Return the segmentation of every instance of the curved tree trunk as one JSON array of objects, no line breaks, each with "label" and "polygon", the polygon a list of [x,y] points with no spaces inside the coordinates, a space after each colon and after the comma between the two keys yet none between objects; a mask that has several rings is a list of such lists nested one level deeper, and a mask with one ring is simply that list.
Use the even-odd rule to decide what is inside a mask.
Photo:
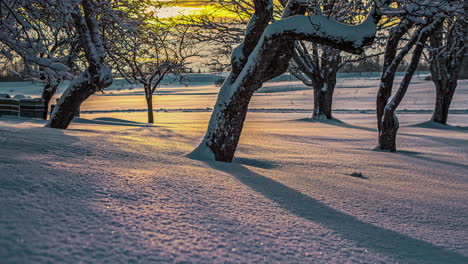
[{"label": "curved tree trunk", "polygon": [[408,43],[406,47],[397,55],[399,42],[404,35],[411,28],[413,24],[407,21],[408,20],[403,20],[395,29],[393,34],[390,35],[386,45],[381,79],[380,81],[379,88],[376,100],[376,111],[377,123],[379,134],[379,145],[382,145],[381,139],[382,123],[384,114],[384,110],[392,93],[393,85],[394,80],[397,68],[400,63],[412,47],[411,43]]},{"label": "curved tree trunk", "polygon": [[[214,159],[220,161],[231,162],[234,156],[241,134],[246,117],[249,103],[254,91],[253,89],[240,88],[237,92],[233,94],[230,101],[221,105],[217,105],[216,112],[213,113],[212,119],[217,120],[217,127],[219,132],[215,133],[208,133],[205,141],[206,143],[214,154]],[[244,87],[258,87],[259,83],[253,83],[247,82]]]},{"label": "curved tree trunk", "polygon": [[[261,87],[263,83],[285,72],[293,55],[295,40],[306,40],[331,45],[339,49],[355,53],[362,52],[363,48],[373,42],[376,28],[375,23],[380,17],[370,16],[363,24],[355,26],[346,26],[323,16],[310,17],[306,16],[293,16],[286,19],[279,20],[271,24],[266,28],[254,49],[240,72],[232,72],[221,88],[219,95],[204,138],[200,145],[189,155],[196,158],[213,159],[220,161],[231,162],[238,144],[251,97],[255,91]],[[359,35],[350,39],[343,37],[342,32],[346,32],[352,27]],[[289,14],[302,14],[306,11],[300,4],[298,10]],[[338,30],[328,32],[329,26],[336,28]],[[311,27],[296,27],[307,23]],[[238,53],[240,49],[236,49],[233,54]],[[233,55],[234,59],[241,57]]]},{"label": "curved tree trunk", "polygon": [[112,83],[112,75],[107,66],[103,65],[101,69],[94,74],[90,73],[90,68],[88,68],[72,81],[70,85],[61,97],[52,114],[51,118],[46,126],[51,128],[66,129],[72,120],[75,112],[79,109],[82,103],[93,94],[111,85]]},{"label": "curved tree trunk", "polygon": [[99,24],[97,20],[96,7],[96,3],[91,0],[82,0],[80,3],[81,7],[77,5],[73,7],[75,10],[71,14],[73,20],[80,39],[86,60],[89,66],[78,76],[72,81],[70,85],[61,97],[52,114],[51,118],[46,126],[53,128],[66,129],[72,120],[75,112],[79,109],[81,105],[86,99],[97,91],[101,91],[112,84],[113,80],[112,73],[108,67],[104,63],[104,56],[105,52],[101,37],[99,30]]}]

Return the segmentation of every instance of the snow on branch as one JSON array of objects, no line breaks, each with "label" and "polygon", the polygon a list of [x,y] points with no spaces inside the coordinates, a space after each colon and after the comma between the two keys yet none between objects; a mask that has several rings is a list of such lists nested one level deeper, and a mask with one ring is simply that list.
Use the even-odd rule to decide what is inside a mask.
[{"label": "snow on branch", "polygon": [[279,37],[287,38],[293,40],[305,40],[336,47],[347,52],[357,54],[362,53],[364,47],[372,43],[376,32],[376,19],[371,15],[362,23],[358,25],[349,25],[343,24],[320,14],[311,16],[295,16],[276,21],[266,28],[263,37],[266,40]]}]

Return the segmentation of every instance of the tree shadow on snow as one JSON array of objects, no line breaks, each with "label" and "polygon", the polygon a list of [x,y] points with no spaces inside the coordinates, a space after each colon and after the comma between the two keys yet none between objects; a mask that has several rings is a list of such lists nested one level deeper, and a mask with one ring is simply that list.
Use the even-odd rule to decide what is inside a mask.
[{"label": "tree shadow on snow", "polygon": [[149,124],[141,123],[122,119],[112,118],[96,118],[92,119],[78,118],[74,118],[72,122],[75,123],[95,124],[104,125],[126,126],[137,127],[150,127],[153,125]]},{"label": "tree shadow on snow", "polygon": [[[468,140],[464,139],[459,139],[448,137],[444,137],[420,134],[402,133],[399,132],[397,136],[398,138],[398,135],[412,137],[429,139],[440,143],[445,144],[452,146],[457,146],[464,145],[468,144]],[[321,123],[340,127],[347,128],[356,129],[365,131],[377,133],[377,129],[360,126],[347,123],[337,119],[327,120],[315,120],[308,118],[303,119],[298,119],[294,121],[298,121],[316,123]],[[468,128],[462,127],[452,127],[452,129],[444,129],[458,132],[465,133]],[[428,127],[424,127],[419,125],[410,125],[409,127],[413,127],[430,128]],[[431,128],[435,129],[434,127],[430,127]]]},{"label": "tree shadow on snow", "polygon": [[419,124],[408,125],[408,127],[415,127],[431,129],[444,130],[448,130],[461,132],[468,133],[468,127],[459,126],[445,125],[441,124],[431,121],[425,121],[427,122],[417,123]]},{"label": "tree shadow on snow", "polygon": [[241,165],[216,162],[205,162],[213,168],[230,174],[249,187],[253,190],[261,194],[291,213],[335,231],[346,239],[356,242],[357,246],[371,249],[377,252],[389,255],[402,262],[413,263],[468,263],[468,257],[452,252],[448,250],[394,231],[386,229],[361,221],[354,217],[339,211],[276,181],[256,173]]},{"label": "tree shadow on snow", "polygon": [[330,120],[324,119],[318,119],[305,118],[301,119],[297,119],[293,121],[316,123],[326,124],[345,128],[357,129],[372,132],[377,132],[377,129],[360,126],[347,123],[338,119],[334,118]]},{"label": "tree shadow on snow", "polygon": [[449,161],[441,160],[436,159],[425,156],[419,156],[423,154],[423,153],[416,152],[410,151],[398,151],[395,153],[421,160],[429,162],[433,162],[438,163],[445,165],[448,165],[458,167],[465,169],[468,169],[468,165],[466,164],[458,163]]},{"label": "tree shadow on snow", "polygon": [[237,164],[241,164],[254,167],[265,169],[272,169],[277,167],[277,165],[269,161],[263,160],[254,159],[246,158],[238,157],[240,158],[235,157],[237,158],[234,158],[233,163]]}]

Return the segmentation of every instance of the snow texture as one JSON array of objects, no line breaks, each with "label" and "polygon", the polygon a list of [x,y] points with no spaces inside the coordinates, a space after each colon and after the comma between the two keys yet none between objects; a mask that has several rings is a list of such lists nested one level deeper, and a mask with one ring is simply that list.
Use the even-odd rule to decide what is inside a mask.
[{"label": "snow texture", "polygon": [[[279,92],[255,94],[251,105],[266,112],[249,112],[234,164],[195,160],[186,156],[198,143],[205,130],[209,112],[160,112],[156,114],[157,125],[146,125],[144,112],[110,112],[114,110],[137,109],[144,105],[144,97],[128,90],[105,95],[93,95],[81,108],[88,113],[73,121],[68,131],[43,128],[44,121],[24,118],[0,117],[0,261],[4,263],[343,263],[468,263],[468,156],[466,126],[468,119],[466,108],[468,83],[461,81],[452,106],[462,112],[450,115],[451,129],[421,122],[430,119],[430,112],[416,112],[431,109],[434,97],[434,84],[415,79],[401,106],[409,111],[400,115],[401,126],[398,141],[400,151],[392,153],[370,151],[376,144],[375,114],[364,111],[373,107],[379,79],[339,79],[336,94],[337,108],[349,109],[334,115],[342,121],[310,122],[313,95],[310,89],[287,91],[288,82],[270,83],[265,87]],[[202,109],[212,105],[216,97],[217,86],[163,87],[156,103],[164,109]],[[281,109],[301,110],[282,113]]]}]

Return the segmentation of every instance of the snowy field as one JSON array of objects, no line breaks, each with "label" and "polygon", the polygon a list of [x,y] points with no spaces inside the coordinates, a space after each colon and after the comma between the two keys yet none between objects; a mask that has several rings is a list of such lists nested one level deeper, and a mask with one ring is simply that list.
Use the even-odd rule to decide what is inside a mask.
[{"label": "snowy field", "polygon": [[[425,122],[430,119],[435,95],[433,83],[415,78],[399,110],[401,125],[397,140],[398,153],[376,152],[375,100],[378,82],[377,78],[340,78],[335,93],[335,115],[341,122],[315,123],[304,119],[311,116],[313,92],[298,82],[280,81],[269,83],[254,96],[234,164],[193,160],[185,156],[201,141],[219,88],[202,76],[187,87],[172,83],[161,88],[155,98],[155,125],[146,124],[145,100],[141,89],[122,86],[92,97],[83,105],[81,118],[76,118],[68,130],[43,129],[44,121],[32,119],[0,117],[0,263],[468,263],[468,81],[459,81],[449,117],[450,127],[441,128]],[[0,92],[38,96],[41,86],[0,84]],[[353,177],[354,173],[361,173],[363,177]]]}]

